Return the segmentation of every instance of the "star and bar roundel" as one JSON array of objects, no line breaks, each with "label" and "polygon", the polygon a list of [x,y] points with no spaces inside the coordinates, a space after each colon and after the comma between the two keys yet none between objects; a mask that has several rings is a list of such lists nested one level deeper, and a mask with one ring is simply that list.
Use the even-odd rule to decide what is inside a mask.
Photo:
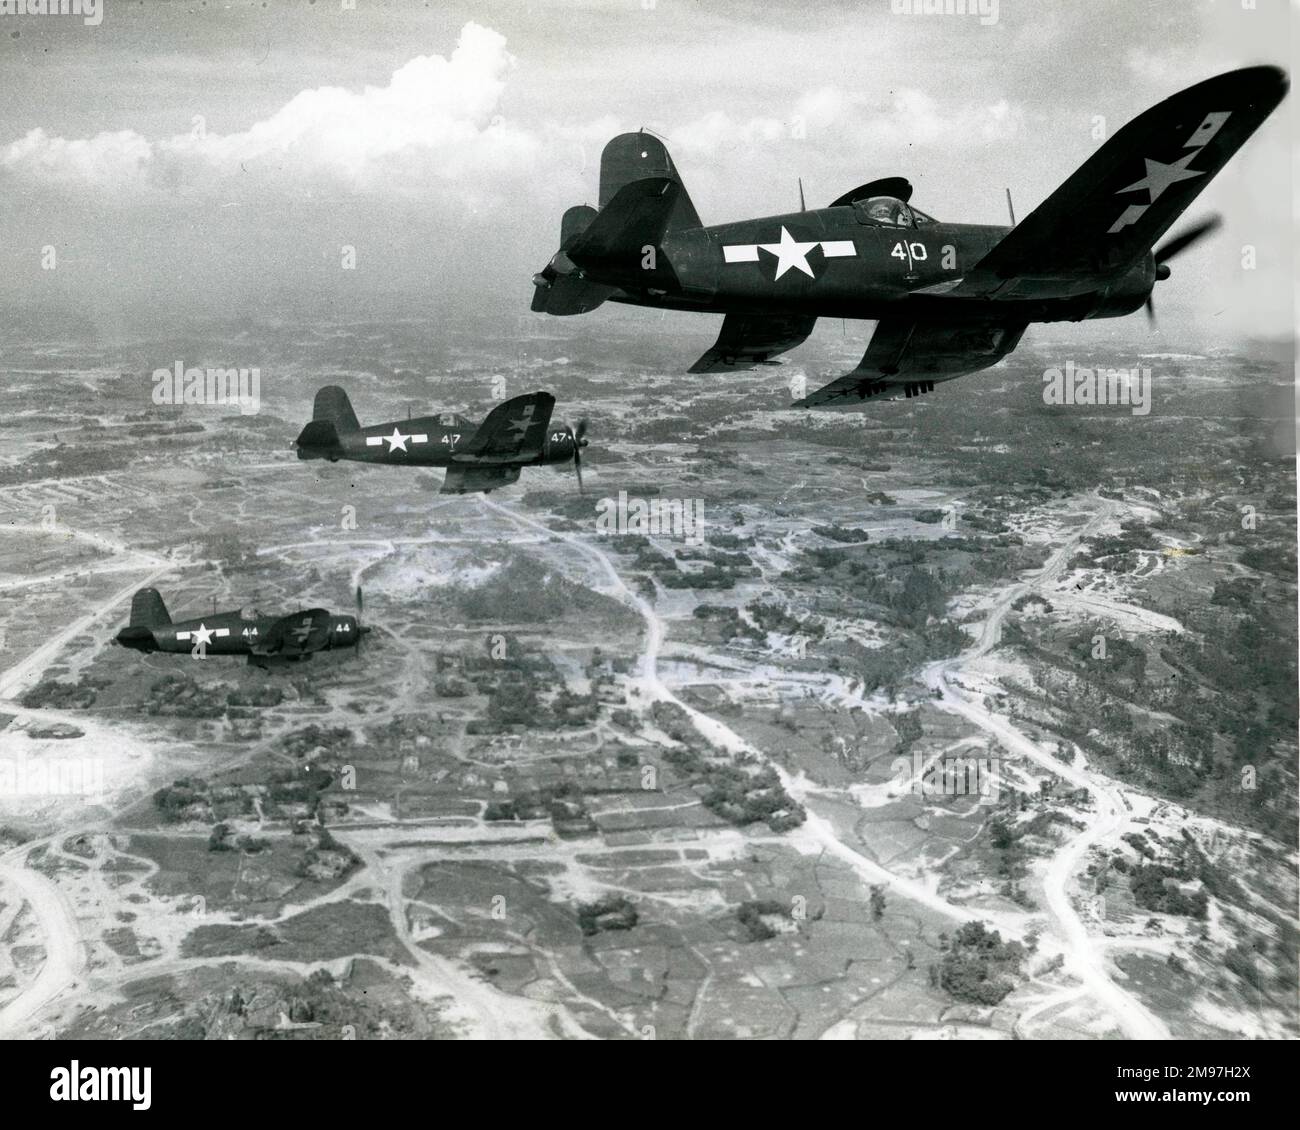
[{"label": "star and bar roundel", "polygon": [[1106,233],[1114,235],[1137,221],[1161,196],[1166,190],[1178,182],[1204,176],[1204,171],[1189,167],[1191,162],[1199,156],[1205,146],[1231,118],[1231,111],[1218,111],[1206,114],[1200,125],[1194,130],[1183,145],[1184,153],[1171,161],[1165,162],[1143,156],[1145,175],[1140,179],[1117,190],[1116,195],[1145,191],[1148,195],[1147,203],[1130,203]]},{"label": "star and bar roundel", "polygon": [[428,442],[428,435],[423,433],[415,434],[404,434],[395,426],[391,436],[366,436],[366,446],[381,446],[387,442],[389,454],[397,450],[409,452],[407,443],[418,444],[424,444]]},{"label": "star and bar roundel", "polygon": [[854,257],[858,254],[853,240],[824,240],[804,241],[796,240],[782,224],[779,242],[758,244],[735,244],[723,245],[724,263],[761,262],[760,251],[768,253],[776,258],[775,282],[790,270],[796,270],[811,278],[816,278],[809,260],[809,253],[820,246],[824,258]]},{"label": "star and bar roundel", "polygon": [[200,622],[198,629],[177,631],[174,636],[178,641],[185,642],[193,640],[196,647],[201,646],[206,647],[213,638],[224,638],[230,635],[229,629],[225,628],[208,629],[204,622]]}]

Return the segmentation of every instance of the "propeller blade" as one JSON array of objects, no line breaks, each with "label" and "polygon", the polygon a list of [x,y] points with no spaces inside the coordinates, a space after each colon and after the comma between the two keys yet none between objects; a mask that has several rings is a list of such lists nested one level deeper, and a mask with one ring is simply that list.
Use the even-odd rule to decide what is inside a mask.
[{"label": "propeller blade", "polygon": [[356,590],[355,598],[357,629],[357,638],[354,647],[357,659],[360,657],[361,647],[365,632],[362,622],[363,608],[364,604],[362,588],[358,583]]},{"label": "propeller blade", "polygon": [[1155,252],[1155,260],[1158,265],[1173,258],[1222,226],[1222,217],[1216,214],[1175,236]]},{"label": "propeller blade", "polygon": [[581,466],[581,450],[589,444],[585,438],[590,422],[585,418],[580,418],[576,426],[568,426],[567,431],[573,447],[573,460],[574,468],[580,493],[584,493]]}]

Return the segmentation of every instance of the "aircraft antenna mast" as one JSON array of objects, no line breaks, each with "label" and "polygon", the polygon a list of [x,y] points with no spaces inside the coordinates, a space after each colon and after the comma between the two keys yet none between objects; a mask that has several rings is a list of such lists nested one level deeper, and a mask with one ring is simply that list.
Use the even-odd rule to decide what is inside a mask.
[{"label": "aircraft antenna mast", "polygon": [[1007,203],[1011,224],[1014,228],[1016,222],[1010,189],[1008,186],[1005,190]]},{"label": "aircraft antenna mast", "polygon": [[801,176],[798,180],[800,204],[800,211],[803,212],[807,210],[805,200]]}]

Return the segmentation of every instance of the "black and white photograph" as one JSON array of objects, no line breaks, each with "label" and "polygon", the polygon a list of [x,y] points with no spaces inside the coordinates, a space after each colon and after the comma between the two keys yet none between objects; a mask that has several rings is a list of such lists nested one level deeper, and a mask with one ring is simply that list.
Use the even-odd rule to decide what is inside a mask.
[{"label": "black and white photograph", "polygon": [[[1270,0],[0,0],[0,1040],[36,1048],[55,1069],[24,1072],[33,1100],[150,1108],[168,1044],[275,1042],[261,1069],[313,1062],[303,1048],[385,1041],[870,1041],[891,1055],[915,1041],[1104,1047],[1106,1105],[1248,1103],[1254,1047],[1298,1038],[1297,563],[1293,5]],[[1167,1069],[1213,1044],[1215,1070]]]}]

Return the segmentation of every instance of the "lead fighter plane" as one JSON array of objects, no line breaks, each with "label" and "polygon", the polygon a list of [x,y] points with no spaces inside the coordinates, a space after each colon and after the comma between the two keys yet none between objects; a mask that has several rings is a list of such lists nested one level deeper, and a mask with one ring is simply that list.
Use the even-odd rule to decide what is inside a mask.
[{"label": "lead fighter plane", "polygon": [[581,450],[586,447],[587,420],[579,420],[576,428],[550,426],[555,397],[542,391],[521,395],[498,405],[479,426],[455,412],[361,427],[345,391],[336,385],[319,389],[314,401],[313,418],[295,441],[299,459],[349,460],[390,465],[447,468],[441,493],[486,492],[516,482],[523,466],[573,463],[581,490]]},{"label": "lead fighter plane", "polygon": [[356,593],[357,615],[335,615],[324,609],[314,608],[280,616],[268,616],[251,609],[220,612],[174,623],[158,590],[149,587],[134,593],[129,623],[115,636],[113,643],[140,652],[188,653],[197,657],[224,655],[247,655],[249,664],[264,667],[307,659],[318,651],[358,647],[362,636],[369,630],[361,625],[362,592],[359,586]]},{"label": "lead fighter plane", "polygon": [[910,205],[912,187],[902,176],[874,180],[844,194],[825,208],[704,227],[662,142],[646,132],[620,134],[602,153],[599,210],[582,204],[565,211],[561,227],[561,249],[534,280],[533,310],[562,316],[587,312],[607,301],[726,314],[717,343],[689,369],[698,373],[750,368],[804,342],[820,316],[878,320],[859,367],[800,400],[792,407],[854,409],[880,394],[920,395],[942,382],[989,367],[1014,349],[1029,323],[1125,316],[1143,306],[1152,314],[1154,285],[1170,277],[1168,261],[1219,226],[1218,218],[1202,221],[1155,250],[1156,242],[1283,99],[1289,83],[1281,70],[1264,65],[1230,72],[1192,86],[1149,109],[1120,130],[1035,210],[1013,227],[943,223]]}]

